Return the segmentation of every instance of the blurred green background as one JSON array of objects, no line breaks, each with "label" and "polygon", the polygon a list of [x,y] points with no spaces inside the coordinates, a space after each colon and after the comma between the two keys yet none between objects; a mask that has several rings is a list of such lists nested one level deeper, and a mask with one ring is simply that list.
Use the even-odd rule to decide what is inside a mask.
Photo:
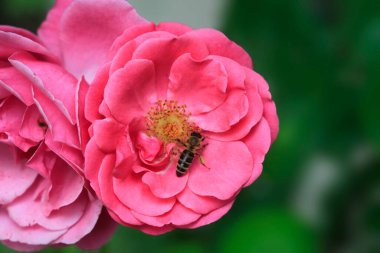
[{"label": "blurred green background", "polygon": [[[373,253],[380,252],[380,50],[380,0],[261,0],[231,0],[219,1],[224,7],[211,15],[212,5],[203,9],[201,0],[197,8],[203,11],[201,15],[195,9],[190,13],[198,23],[218,27],[229,37],[245,48],[253,58],[255,69],[267,79],[280,116],[280,134],[266,158],[262,175],[252,186],[242,191],[230,212],[220,220],[208,226],[193,230],[179,230],[160,236],[149,236],[132,229],[120,227],[110,242],[97,252],[138,252],[173,253],[236,252],[283,253],[324,252]],[[1,0],[0,5],[0,23],[18,26],[36,31],[53,1]],[[135,2],[146,3],[137,9],[143,16],[148,9],[150,4],[158,1],[140,0]],[[81,251],[73,247],[62,249],[49,249],[42,252],[57,252],[72,253]],[[160,15],[170,20],[162,11],[169,10],[170,0],[162,2]],[[14,252],[1,245],[0,252]]]}]

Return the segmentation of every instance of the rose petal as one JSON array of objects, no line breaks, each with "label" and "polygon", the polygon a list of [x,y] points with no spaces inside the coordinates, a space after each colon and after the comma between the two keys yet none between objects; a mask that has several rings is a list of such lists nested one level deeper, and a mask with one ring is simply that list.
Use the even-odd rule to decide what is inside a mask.
[{"label": "rose petal", "polygon": [[78,174],[83,175],[83,156],[82,151],[74,147],[69,146],[63,143],[58,142],[54,140],[50,132],[51,131],[47,131],[45,135],[45,144],[57,155],[71,166]]},{"label": "rose petal", "polygon": [[52,210],[56,210],[62,207],[70,204],[74,202],[79,196],[83,189],[84,183],[84,179],[79,175],[69,166],[65,162],[58,158],[50,175],[50,179],[52,184],[52,187],[49,192],[49,201],[45,204],[46,212],[50,212]]},{"label": "rose petal", "polygon": [[215,210],[210,213],[206,215],[201,217],[199,220],[194,223],[190,225],[186,225],[186,228],[196,228],[207,225],[219,219],[227,213],[231,208],[234,202],[234,200],[232,200],[232,201],[220,208]]},{"label": "rose petal", "polygon": [[36,225],[42,226],[48,230],[63,230],[67,229],[77,222],[81,217],[83,213],[85,207],[85,203],[82,203],[84,198],[79,198],[72,204],[68,206],[62,208],[55,212],[51,213],[47,216],[44,216],[43,203],[35,200],[31,192],[28,192],[11,203],[7,205],[8,214],[13,221],[22,227],[30,227]]},{"label": "rose petal", "polygon": [[157,138],[153,136],[148,136],[145,132],[141,131],[139,131],[137,135],[136,147],[139,151],[140,158],[142,161],[146,161],[150,162],[155,161],[159,154],[162,153],[163,143]]},{"label": "rose petal", "polygon": [[14,132],[18,134],[19,129],[21,128],[23,116],[27,108],[18,99],[14,97],[10,97],[4,101],[0,104],[0,131],[3,132]]},{"label": "rose petal", "polygon": [[[92,198],[89,193],[83,192],[83,197],[86,199],[81,201],[87,205],[80,220],[73,226],[61,237],[55,242],[57,243],[72,244],[77,242],[86,235],[88,235],[94,228],[98,220],[100,213],[102,209],[102,203],[99,201]],[[105,230],[105,234],[109,231]],[[86,201],[84,200],[89,199]]]},{"label": "rose petal", "polygon": [[191,120],[196,123],[197,126],[206,131],[217,132],[223,132],[227,131],[242,118],[246,116],[249,106],[249,102],[247,97],[244,91],[235,89],[237,90],[230,91],[227,98],[222,105],[211,111],[203,114],[193,115],[191,116]]},{"label": "rose petal", "polygon": [[133,212],[133,215],[144,223],[155,227],[163,227],[167,225],[181,226],[189,224],[197,220],[201,215],[192,211],[179,203],[175,203],[174,208],[165,214],[160,216],[147,216],[139,214],[140,213]]},{"label": "rose petal", "polygon": [[277,138],[279,131],[279,122],[278,115],[277,115],[275,103],[272,101],[268,101],[270,102],[264,102],[264,114],[263,112],[264,117],[267,121],[270,127],[271,131],[271,143],[273,143]]},{"label": "rose petal", "polygon": [[[40,43],[36,42],[39,39],[30,33],[26,31],[22,31],[22,34],[18,34],[13,31],[1,31],[4,30],[0,28],[0,58],[6,58],[15,52],[22,50],[45,55],[49,55],[48,51]],[[18,27],[17,31],[21,31]]]},{"label": "rose petal", "polygon": [[0,105],[0,132],[6,135],[7,141],[16,146],[23,151],[26,152],[33,146],[35,146],[37,143],[31,140],[27,139],[21,137],[19,133],[22,123],[23,117],[27,108],[16,98],[12,96],[3,101]]},{"label": "rose petal", "polygon": [[117,223],[114,222],[110,217],[105,209],[103,209],[96,224],[94,228],[89,234],[84,237],[76,244],[80,249],[85,250],[95,250],[99,248],[103,245],[109,240],[110,240],[117,227]]},{"label": "rose petal", "polygon": [[56,0],[54,5],[49,12],[46,19],[42,24],[38,30],[38,35],[50,51],[56,56],[60,58],[62,54],[61,49],[60,35],[61,29],[61,20],[64,13],[68,7],[74,0]]},{"label": "rose petal", "polygon": [[245,82],[245,69],[241,67],[238,63],[228,58],[217,56],[209,56],[208,58],[220,63],[224,66],[228,77],[228,85],[227,98],[222,105],[211,111],[210,112],[197,115],[192,114],[192,118],[196,124],[204,130],[214,132],[224,132],[230,129],[232,125],[238,123],[241,119],[247,115],[249,108],[249,102],[246,94],[244,80]]},{"label": "rose petal", "polygon": [[245,81],[246,79],[246,74],[247,68],[243,67],[240,65],[235,61],[229,58],[223,57],[221,56],[211,55],[207,58],[218,62],[223,65],[225,69],[228,76],[228,87],[230,90],[235,89],[243,89],[243,91],[246,87]]},{"label": "rose petal", "polygon": [[80,148],[79,139],[76,126],[72,125],[57,108],[48,97],[47,97],[38,89],[33,89],[32,91],[35,103],[39,110],[45,122],[48,126],[48,132],[51,132],[52,138],[53,136],[54,141],[67,144],[68,145],[75,148]]},{"label": "rose petal", "polygon": [[103,100],[100,105],[98,109],[100,114],[104,116],[104,117],[111,118],[112,116],[111,112],[108,106],[105,102],[104,100]]},{"label": "rose petal", "polygon": [[8,240],[13,242],[29,244],[30,245],[45,245],[49,244],[60,236],[66,232],[66,230],[57,230],[55,231],[47,230],[39,226],[25,227],[20,227],[15,224],[9,217],[6,211],[2,208],[0,208],[0,220],[1,224],[0,229],[0,240]]},{"label": "rose petal", "polygon": [[182,104],[186,104],[188,110],[193,114],[197,114],[211,111],[221,104],[227,96],[226,92],[227,86],[227,73],[224,67],[220,63],[209,59],[201,61],[195,61],[190,54],[184,54],[176,59],[171,68],[169,79],[170,81],[168,88],[168,98],[174,100],[180,101]]},{"label": "rose petal", "polygon": [[33,33],[29,31],[22,28],[14,27],[15,26],[4,25],[0,25],[0,30],[4,32],[7,32],[16,34],[29,39],[35,42],[40,42],[40,39]]},{"label": "rose petal", "polygon": [[187,174],[182,177],[176,177],[176,163],[171,163],[171,165],[166,171],[160,172],[148,172],[143,175],[142,180],[146,185],[148,185],[151,191],[156,197],[161,198],[170,198],[175,196],[183,190],[187,184],[188,176]]},{"label": "rose petal", "polygon": [[[114,191],[119,200],[128,207],[135,211],[144,215],[151,216],[155,216],[163,214],[172,209],[175,202],[174,198],[161,199],[154,196],[147,185],[141,183],[141,175],[137,175],[130,171],[129,171],[128,175],[122,180],[114,178]],[[131,168],[126,168],[124,169],[128,170]]]},{"label": "rose petal", "polygon": [[250,77],[250,80],[254,81],[257,85],[264,104],[264,111],[263,115],[266,120],[268,121],[269,126],[271,130],[271,134],[272,144],[276,139],[278,134],[279,128],[279,123],[275,105],[273,101],[272,100],[272,95],[270,94],[268,85],[264,78],[254,71],[249,73]]},{"label": "rose petal", "polygon": [[246,94],[248,98],[249,106],[248,112],[245,117],[241,119],[238,123],[232,126],[229,131],[219,133],[207,132],[207,136],[214,139],[222,141],[229,141],[238,140],[246,136],[250,132],[251,128],[257,124],[262,117],[263,113],[263,102],[261,97],[258,91],[257,85],[256,83],[247,81],[248,76],[247,74],[246,83]]},{"label": "rose petal", "polygon": [[36,106],[29,106],[25,111],[21,127],[19,133],[21,137],[31,140],[35,142],[39,142],[43,139],[45,134],[45,130],[43,127],[39,126],[39,120],[41,120],[41,116]]},{"label": "rose petal", "polygon": [[277,114],[275,105],[273,101],[272,102],[272,97],[269,91],[269,87],[267,83],[262,76],[257,73],[258,72],[248,70],[246,69],[247,76],[249,76],[248,80],[247,78],[248,83],[255,83],[258,87],[259,92],[262,98],[264,106],[264,110],[263,115],[264,117],[267,121],[270,127],[271,131],[271,140],[272,144],[277,137],[279,130],[279,120]]},{"label": "rose petal", "polygon": [[7,90],[6,89],[6,88],[2,87],[6,85],[1,81],[0,82],[0,100],[2,100],[10,96],[12,94]]},{"label": "rose petal", "polygon": [[[128,210],[128,213],[124,213],[119,212],[123,218],[123,219],[114,212],[113,213],[112,209],[108,209],[108,213],[109,213],[113,220],[122,225],[132,227],[138,224],[136,224],[136,223],[140,223],[137,225],[142,225],[142,223],[135,218],[132,214],[130,210]],[[130,220],[135,220],[135,224],[135,225],[128,222],[126,222]],[[126,220],[123,220],[124,219]]]},{"label": "rose petal", "polygon": [[86,120],[84,115],[85,111],[85,97],[88,91],[89,87],[88,83],[83,79],[85,78],[80,78],[82,79],[78,82],[76,91],[75,96],[75,105],[76,119],[79,137],[80,144],[81,146],[81,150],[85,150],[85,146],[89,139],[89,136],[88,129],[91,123]]},{"label": "rose petal", "polygon": [[270,134],[271,134],[269,126],[266,120],[263,118],[251,131],[249,135],[242,140],[247,145],[249,149],[252,154],[254,163],[262,163],[266,154],[268,151],[271,144],[271,138]]},{"label": "rose petal", "polygon": [[135,166],[137,159],[138,161],[138,156],[135,152],[134,147],[129,135],[126,134],[121,137],[119,141],[118,146],[116,150],[116,159],[114,168],[113,172],[113,176],[120,179],[124,178],[128,173],[127,174],[127,170],[124,169],[125,166],[129,168]]},{"label": "rose petal", "polygon": [[170,231],[174,230],[174,227],[170,225],[168,225],[161,227],[155,227],[147,225],[143,226],[141,226],[135,227],[138,229],[143,232],[147,234],[154,235],[158,235],[170,232]]},{"label": "rose petal", "polygon": [[231,200],[220,200],[214,197],[202,196],[197,195],[192,192],[189,188],[190,187],[186,187],[177,197],[178,200],[181,204],[197,213],[202,214],[207,214],[214,210],[223,206],[228,202]]},{"label": "rose petal", "polygon": [[98,180],[100,188],[99,196],[103,202],[105,206],[118,216],[124,223],[131,225],[142,225],[138,220],[137,221],[131,213],[130,209],[123,204],[116,196],[113,187],[113,169],[115,165],[115,155],[107,155],[102,162],[100,168],[98,176]]},{"label": "rose petal", "polygon": [[166,98],[166,92],[169,81],[168,77],[173,63],[179,56],[189,52],[194,59],[204,59],[208,55],[208,51],[203,42],[198,38],[188,38],[185,34],[177,38],[158,38],[146,40],[137,48],[133,54],[133,59],[147,59],[152,61],[155,67],[157,89],[159,98]]},{"label": "rose petal", "polygon": [[98,177],[98,170],[99,166],[102,162],[106,155],[106,154],[101,151],[96,144],[95,140],[91,138],[87,145],[85,151],[85,160],[84,173],[86,178],[91,182],[91,186],[98,195],[100,195],[100,191],[99,186],[97,179]]},{"label": "rose petal", "polygon": [[[113,65],[116,59],[115,55],[119,52],[121,48],[125,46],[126,44],[140,35],[155,31],[155,24],[150,22],[145,22],[147,23],[144,23],[132,26],[124,31],[121,35],[116,38],[113,43],[110,51],[110,55],[112,58]],[[125,64],[124,60],[124,64],[120,65],[119,68]]]},{"label": "rose petal", "polygon": [[[45,121],[53,133],[54,139],[57,141],[63,142],[74,147],[79,147],[79,140],[77,137],[77,132],[76,127],[69,124],[72,122],[72,118],[69,114],[67,109],[64,104],[53,98],[52,94],[45,94],[37,88],[32,88],[32,94],[36,104],[45,120]],[[29,77],[37,86],[42,87],[44,86],[39,78],[37,78],[33,72],[23,61],[27,61],[30,57],[22,54],[19,54],[13,57],[16,57],[10,62],[17,68],[25,75]],[[66,80],[64,77],[62,80]],[[63,128],[66,131],[62,131]],[[43,91],[46,93],[46,90]]]},{"label": "rose petal", "polygon": [[89,88],[85,100],[85,115],[86,119],[92,122],[97,119],[105,118],[99,113],[99,107],[103,100],[104,93],[104,89],[106,85],[109,78],[109,68],[110,64],[105,64],[103,67],[99,68],[99,70],[96,75],[94,81]]},{"label": "rose petal", "polygon": [[156,26],[156,30],[158,31],[162,31],[169,32],[175,35],[179,36],[191,31],[192,29],[192,28],[184,24],[173,22],[161,22]]},{"label": "rose petal", "polygon": [[[7,145],[0,143],[0,183],[1,187],[0,196],[0,205],[6,204],[11,202],[15,199],[23,194],[33,183],[38,175],[35,171],[24,166],[24,163],[20,161],[16,163],[14,159],[14,155],[11,150],[11,148]],[[14,186],[17,185],[17,187]]]},{"label": "rose petal", "polygon": [[34,170],[40,174],[43,178],[49,179],[50,177],[51,172],[55,164],[58,157],[52,152],[50,152],[44,143],[41,143],[37,148],[33,155],[32,155],[28,161],[27,160],[26,167],[27,167]]},{"label": "rose petal", "polygon": [[189,224],[193,222],[198,219],[201,215],[197,213],[192,211],[192,210],[187,208],[181,204],[180,203],[176,203],[171,211],[166,214],[162,215],[164,216],[157,217],[161,220],[166,224],[172,224],[175,226],[181,226]]},{"label": "rose petal", "polygon": [[250,178],[244,186],[245,187],[249,186],[250,185],[259,177],[262,172],[263,168],[263,165],[261,164],[256,164],[258,163],[254,164],[254,166],[252,174]]},{"label": "rose petal", "polygon": [[155,102],[157,99],[155,95],[155,82],[154,75],[155,71],[152,62],[145,60],[135,60],[129,62],[124,68],[119,70],[112,75],[104,91],[104,100],[108,106],[113,117],[117,120],[127,125],[128,125],[131,120],[136,117],[140,117],[145,114],[150,104]]},{"label": "rose petal", "polygon": [[32,95],[31,88],[32,83],[29,80],[13,67],[9,67],[7,68],[1,68],[0,75],[0,87],[1,87],[15,96],[27,106],[29,106],[33,104],[33,99]]},{"label": "rose petal", "polygon": [[212,196],[222,200],[230,199],[235,193],[241,189],[251,176],[253,164],[252,156],[246,145],[242,142],[238,141],[234,142],[221,142],[207,139],[208,145],[202,152],[205,162],[209,169],[204,167],[197,160],[190,170],[190,174],[188,186],[190,187],[191,191],[198,195],[205,196]]},{"label": "rose petal", "polygon": [[79,77],[84,74],[87,80],[91,81],[98,67],[106,61],[108,51],[116,37],[122,34],[125,29],[135,25],[148,22],[137,14],[133,7],[127,1],[119,0],[99,0],[95,1],[89,0],[79,0],[74,2],[66,10],[61,20],[61,27],[59,35],[62,55],[66,69],[77,77]]},{"label": "rose petal", "polygon": [[232,41],[227,38],[222,32],[213,29],[207,28],[203,28],[205,29],[200,29],[192,31],[186,34],[192,37],[201,38],[206,44],[211,55],[217,55],[232,59],[242,65],[247,67],[251,69],[252,67],[252,61],[250,57],[246,51],[238,45]]},{"label": "rose petal", "polygon": [[40,61],[28,53],[17,53],[12,55],[9,59],[13,66],[14,66],[39,88],[42,93],[51,100],[72,125],[76,121],[75,112],[75,95],[77,80],[65,71],[61,66],[44,61]]},{"label": "rose petal", "polygon": [[117,146],[120,139],[124,133],[125,131],[125,127],[114,120],[110,118],[107,118],[103,120],[96,120],[93,124],[94,137],[93,137],[97,145],[103,152],[108,153],[115,152]]},{"label": "rose petal", "polygon": [[139,214],[138,212],[132,211],[133,216],[137,219],[143,224],[156,227],[163,227],[165,224],[158,220],[157,217],[158,216],[150,216]]},{"label": "rose petal", "polygon": [[[133,55],[137,48],[146,41],[152,39],[162,38],[171,39],[175,38],[174,35],[167,32],[158,31],[154,31],[154,24],[147,27],[145,25],[141,31],[139,30],[140,26],[131,28],[124,32],[124,34],[117,39],[121,39],[116,46],[121,46],[117,51],[109,53],[113,55],[112,62],[110,72],[111,73],[115,72],[117,69],[121,68],[127,64],[133,57]],[[125,41],[124,44],[118,45],[123,42],[121,41]],[[143,33],[145,29],[147,32]],[[138,36],[134,37],[131,36]]]}]

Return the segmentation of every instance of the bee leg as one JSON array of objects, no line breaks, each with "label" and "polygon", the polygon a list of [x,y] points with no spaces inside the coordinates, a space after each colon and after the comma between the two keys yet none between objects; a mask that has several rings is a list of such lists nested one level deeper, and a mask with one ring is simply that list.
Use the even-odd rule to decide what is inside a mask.
[{"label": "bee leg", "polygon": [[176,141],[182,145],[182,146],[187,147],[188,145],[179,139],[176,139]]},{"label": "bee leg", "polygon": [[199,152],[203,152],[201,151],[209,144],[207,143],[204,144],[200,147]]},{"label": "bee leg", "polygon": [[205,167],[210,170],[210,166],[209,168],[205,163],[205,160],[204,159],[201,155],[197,154],[199,158],[200,163]]}]

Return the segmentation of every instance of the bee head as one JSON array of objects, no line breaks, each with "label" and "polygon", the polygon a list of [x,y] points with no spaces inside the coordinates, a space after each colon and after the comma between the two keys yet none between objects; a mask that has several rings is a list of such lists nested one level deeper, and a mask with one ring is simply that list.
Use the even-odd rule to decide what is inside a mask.
[{"label": "bee head", "polygon": [[202,137],[202,135],[198,132],[192,132],[190,136],[193,137],[195,137],[201,139]]},{"label": "bee head", "polygon": [[194,132],[196,131],[192,132],[188,140],[188,144],[192,147],[196,147],[199,146],[202,140],[202,135],[198,132]]}]

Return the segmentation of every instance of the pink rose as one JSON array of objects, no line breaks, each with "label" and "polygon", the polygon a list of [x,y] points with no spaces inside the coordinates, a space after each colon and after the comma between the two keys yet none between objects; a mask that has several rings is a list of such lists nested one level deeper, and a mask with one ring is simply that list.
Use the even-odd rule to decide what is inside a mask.
[{"label": "pink rose", "polygon": [[47,246],[60,246],[70,244],[76,244],[83,249],[91,249],[99,247],[108,240],[116,227],[106,212],[102,212],[102,204],[90,190],[83,176],[83,155],[81,149],[81,139],[78,134],[78,121],[83,117],[80,108],[87,85],[84,80],[80,81],[63,69],[36,36],[22,29],[4,26],[0,26],[0,191],[0,242],[16,250],[27,251],[39,250]]},{"label": "pink rose", "polygon": [[[186,26],[174,23],[162,23],[158,25],[147,23],[129,28],[115,40],[110,51],[110,62],[104,65],[97,73],[86,97],[85,116],[91,123],[90,138],[85,151],[85,175],[113,218],[121,224],[139,229],[150,234],[161,234],[177,228],[195,228],[216,221],[230,209],[238,193],[253,182],[261,174],[264,157],[278,133],[278,120],[274,103],[265,80],[253,70],[250,55],[220,32],[210,29],[193,30]],[[176,169],[179,156],[186,148],[196,154],[192,163]],[[200,133],[205,139],[197,138],[193,146],[189,145],[189,137],[192,132]]]},{"label": "pink rose", "polygon": [[109,49],[115,38],[121,34],[123,30],[133,25],[146,22],[143,18],[139,17],[127,2],[115,0],[57,0],[44,23],[40,26],[38,38],[25,30],[2,26],[0,32],[0,182],[0,241],[11,248],[24,251],[38,250],[47,246],[60,246],[73,243],[84,249],[93,249],[99,247],[106,242],[115,230],[116,225],[102,209],[101,203],[96,197],[83,177],[83,146],[87,137],[87,124],[83,117],[83,109],[84,97],[87,91],[87,80],[91,80],[99,65],[104,64]]}]

